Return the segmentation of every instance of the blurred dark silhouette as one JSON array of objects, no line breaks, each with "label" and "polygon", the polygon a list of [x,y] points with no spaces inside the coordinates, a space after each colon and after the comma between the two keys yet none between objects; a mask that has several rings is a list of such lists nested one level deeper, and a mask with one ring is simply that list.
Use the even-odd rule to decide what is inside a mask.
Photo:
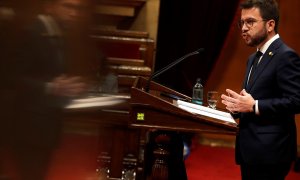
[{"label": "blurred dark silhouette", "polygon": [[24,1],[0,1],[0,41],[1,57],[0,76],[1,80],[0,97],[1,120],[0,129],[0,149],[3,144],[10,145],[17,165],[18,175],[21,180],[41,180],[45,179],[49,162],[54,149],[59,145],[62,128],[63,109],[71,99],[86,94],[92,85],[101,79],[101,72],[105,72],[105,65],[95,51],[93,44],[89,36],[89,27],[91,23],[91,16],[90,9],[92,4],[90,0],[28,0]]}]

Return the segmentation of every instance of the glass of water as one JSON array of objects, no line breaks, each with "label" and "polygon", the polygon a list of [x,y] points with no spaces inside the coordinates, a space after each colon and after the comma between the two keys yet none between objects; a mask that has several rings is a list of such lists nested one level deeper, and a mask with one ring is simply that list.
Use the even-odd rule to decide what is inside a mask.
[{"label": "glass of water", "polygon": [[219,98],[219,93],[216,91],[208,91],[207,96],[207,102],[209,107],[213,109],[216,109],[216,106],[218,102]]}]

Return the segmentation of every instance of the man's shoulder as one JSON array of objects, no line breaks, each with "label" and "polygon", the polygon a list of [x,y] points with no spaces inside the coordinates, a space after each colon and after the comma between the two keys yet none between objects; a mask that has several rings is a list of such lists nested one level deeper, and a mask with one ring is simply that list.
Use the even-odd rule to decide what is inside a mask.
[{"label": "man's shoulder", "polygon": [[31,36],[37,36],[42,35],[47,33],[46,28],[42,22],[37,18],[33,20],[31,24],[29,24],[26,28],[25,26],[25,31],[27,35],[31,38],[33,37]]},{"label": "man's shoulder", "polygon": [[56,29],[58,28],[53,28],[54,20],[50,19],[50,17],[42,15],[38,15],[34,20],[26,29],[28,33],[33,33],[31,34],[39,35],[45,37],[54,37],[58,35],[59,34],[55,32],[57,31]]},{"label": "man's shoulder", "polygon": [[[281,42],[278,46],[277,48],[272,50],[271,48],[268,53],[268,54],[272,56],[275,55],[277,56],[274,56],[274,59],[289,59],[300,60],[299,55],[295,50],[282,41]],[[280,61],[283,62],[289,62],[287,61]]]},{"label": "man's shoulder", "polygon": [[289,52],[293,52],[296,53],[296,51],[288,45],[280,38],[279,38],[275,40],[271,45],[269,49],[271,50],[275,50],[279,53]]}]

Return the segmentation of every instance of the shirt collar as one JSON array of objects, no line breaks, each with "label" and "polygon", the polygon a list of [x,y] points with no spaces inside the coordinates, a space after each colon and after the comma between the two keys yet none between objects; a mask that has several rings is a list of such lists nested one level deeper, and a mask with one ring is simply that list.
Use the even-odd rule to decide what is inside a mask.
[{"label": "shirt collar", "polygon": [[46,35],[50,37],[61,36],[62,36],[62,32],[59,26],[55,20],[50,16],[48,15],[44,15],[40,14],[39,16],[38,14],[38,19],[40,19],[40,20],[44,25],[46,29],[47,33]]},{"label": "shirt collar", "polygon": [[277,34],[270,39],[259,49],[256,50],[258,51],[259,50],[260,51],[264,54],[272,43],[281,36],[278,35],[280,34]]}]

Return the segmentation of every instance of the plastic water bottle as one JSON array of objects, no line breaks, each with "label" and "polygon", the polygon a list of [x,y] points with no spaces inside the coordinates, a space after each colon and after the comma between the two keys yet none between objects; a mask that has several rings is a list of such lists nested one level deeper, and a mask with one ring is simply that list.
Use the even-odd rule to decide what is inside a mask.
[{"label": "plastic water bottle", "polygon": [[195,86],[194,84],[192,98],[192,102],[196,104],[203,105],[203,87],[201,83],[201,79],[199,78],[198,77]]}]

